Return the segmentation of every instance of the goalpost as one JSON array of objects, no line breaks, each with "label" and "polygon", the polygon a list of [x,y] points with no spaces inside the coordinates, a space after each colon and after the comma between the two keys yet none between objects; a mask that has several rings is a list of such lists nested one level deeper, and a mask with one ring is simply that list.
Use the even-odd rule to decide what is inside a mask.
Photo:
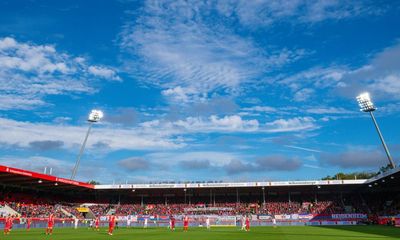
[{"label": "goalpost", "polygon": [[210,224],[210,226],[217,227],[235,227],[237,224],[237,219],[236,215],[230,215],[230,214],[233,210],[233,208],[225,207],[193,207],[191,208],[186,208],[184,209],[186,214],[191,215],[195,215],[193,216],[196,220],[196,221],[200,222],[200,226],[205,226],[206,224],[207,219],[209,220]]},{"label": "goalpost", "polygon": [[236,227],[236,216],[210,216],[210,225],[213,227]]}]

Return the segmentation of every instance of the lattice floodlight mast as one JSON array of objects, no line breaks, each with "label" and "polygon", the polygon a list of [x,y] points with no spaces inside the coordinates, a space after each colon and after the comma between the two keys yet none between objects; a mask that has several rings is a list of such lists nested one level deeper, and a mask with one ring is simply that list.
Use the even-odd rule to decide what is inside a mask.
[{"label": "lattice floodlight mast", "polygon": [[370,96],[368,92],[365,92],[357,96],[357,100],[360,107],[360,111],[366,112],[370,113],[370,115],[372,119],[379,136],[385,151],[390,164],[391,168],[395,168],[396,166],[391,156],[382,134],[373,113],[376,109],[376,108],[371,100]]},{"label": "lattice floodlight mast", "polygon": [[79,153],[77,157],[76,163],[73,169],[70,180],[71,179],[72,180],[75,178],[77,171],[79,167],[81,157],[83,153],[92,127],[94,123],[98,122],[99,121],[103,118],[104,115],[102,111],[94,109],[94,110],[91,111],[88,117],[89,127]]}]

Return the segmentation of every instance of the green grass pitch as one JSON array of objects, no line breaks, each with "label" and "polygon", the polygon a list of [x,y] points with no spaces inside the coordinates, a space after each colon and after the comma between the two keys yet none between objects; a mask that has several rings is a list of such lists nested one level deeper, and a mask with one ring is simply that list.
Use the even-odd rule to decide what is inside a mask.
[{"label": "green grass pitch", "polygon": [[183,232],[181,228],[176,229],[176,231],[172,232],[165,228],[150,228],[146,229],[136,228],[124,228],[116,229],[113,236],[109,236],[104,228],[97,232],[92,230],[81,228],[76,230],[63,228],[55,229],[53,236],[46,236],[43,229],[33,229],[29,232],[22,230],[15,230],[8,236],[0,235],[0,240],[6,239],[15,240],[42,240],[46,239],[57,240],[100,240],[104,239],[127,240],[137,239],[140,240],[242,240],[246,239],[253,240],[279,240],[283,239],[304,240],[337,240],[352,239],[357,240],[359,239],[378,240],[400,239],[400,228],[380,226],[351,226],[329,227],[314,227],[310,226],[304,227],[294,227],[253,227],[250,232],[245,232],[233,227],[216,227],[209,230],[194,227],[190,228],[188,232]]}]

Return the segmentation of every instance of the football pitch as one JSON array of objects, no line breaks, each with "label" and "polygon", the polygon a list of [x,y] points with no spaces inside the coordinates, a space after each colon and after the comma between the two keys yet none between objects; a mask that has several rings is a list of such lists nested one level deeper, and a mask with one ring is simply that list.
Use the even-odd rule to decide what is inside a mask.
[{"label": "football pitch", "polygon": [[127,240],[137,239],[142,240],[241,240],[245,239],[264,240],[292,239],[297,240],[318,240],[322,239],[326,240],[363,239],[373,240],[376,239],[400,239],[400,228],[381,226],[356,226],[314,227],[310,226],[302,227],[292,227],[253,227],[250,232],[244,232],[232,227],[218,227],[207,230],[203,228],[190,228],[188,232],[183,232],[181,228],[176,229],[176,231],[172,232],[165,228],[150,228],[146,229],[136,228],[124,228],[116,229],[113,236],[108,236],[105,228],[97,231],[82,228],[78,229],[72,229],[60,228],[55,230],[53,236],[46,236],[43,229],[33,229],[29,232],[22,230],[15,230],[8,236],[0,235],[0,239],[23,240],[41,240],[45,239],[58,240],[93,240],[104,239]]}]

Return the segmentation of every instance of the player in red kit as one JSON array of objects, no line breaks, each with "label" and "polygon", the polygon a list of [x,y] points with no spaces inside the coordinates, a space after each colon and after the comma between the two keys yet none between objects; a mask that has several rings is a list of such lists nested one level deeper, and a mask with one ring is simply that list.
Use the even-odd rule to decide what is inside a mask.
[{"label": "player in red kit", "polygon": [[185,216],[184,219],[183,223],[184,227],[184,228],[185,233],[188,229],[189,224],[189,220],[188,216]]},{"label": "player in red kit", "polygon": [[5,235],[9,234],[10,230],[10,221],[11,217],[9,216],[8,215],[5,219],[4,228],[4,235]]},{"label": "player in red kit", "polygon": [[8,232],[12,232],[11,231],[13,227],[14,217],[12,214],[9,219],[9,223]]},{"label": "player in red kit", "polygon": [[27,231],[30,231],[31,225],[31,219],[29,218],[26,219],[27,229],[26,227]]},{"label": "player in red kit", "polygon": [[52,235],[53,231],[54,223],[54,218],[53,214],[50,214],[48,218],[47,228],[46,231],[46,235]]},{"label": "player in red kit", "polygon": [[14,220],[14,216],[13,215],[11,216],[9,222],[10,220],[9,227],[9,228],[10,233],[13,227]]},{"label": "player in red kit", "polygon": [[99,231],[99,226],[100,222],[99,217],[96,217],[95,222],[95,230]]},{"label": "player in red kit", "polygon": [[109,228],[108,233],[109,235],[113,235],[113,231],[115,226],[115,216],[113,215],[109,217]]},{"label": "player in red kit", "polygon": [[175,219],[172,215],[171,218],[171,224],[170,228],[173,232],[175,229]]},{"label": "player in red kit", "polygon": [[250,221],[249,217],[246,217],[245,223],[246,227],[246,231],[249,231],[250,229]]}]

